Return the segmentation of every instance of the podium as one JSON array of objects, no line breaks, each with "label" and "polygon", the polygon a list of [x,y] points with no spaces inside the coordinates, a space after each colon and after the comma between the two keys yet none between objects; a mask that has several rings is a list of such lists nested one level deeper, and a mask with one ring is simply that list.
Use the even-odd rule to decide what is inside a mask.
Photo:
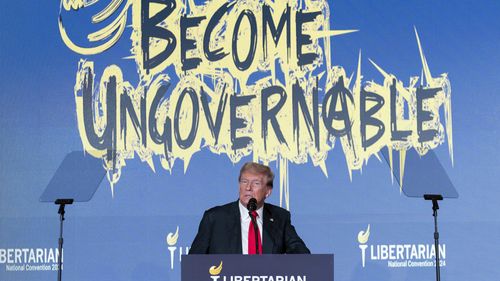
[{"label": "podium", "polygon": [[333,281],[333,254],[316,254],[312,255],[302,254],[280,255],[227,255],[188,255],[182,256],[181,271],[181,281],[199,281],[203,280],[210,281]]}]

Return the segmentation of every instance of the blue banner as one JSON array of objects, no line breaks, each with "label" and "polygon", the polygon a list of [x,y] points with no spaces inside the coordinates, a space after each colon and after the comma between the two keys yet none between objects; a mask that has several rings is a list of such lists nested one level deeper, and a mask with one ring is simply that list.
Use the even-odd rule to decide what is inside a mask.
[{"label": "blue banner", "polygon": [[106,175],[91,201],[66,206],[63,280],[180,280],[180,263],[194,239],[204,210],[238,200],[238,172],[244,162],[253,161],[269,165],[276,175],[273,191],[267,202],[289,209],[297,231],[313,254],[335,253],[335,280],[418,280],[435,278],[434,222],[431,201],[406,197],[404,191],[419,177],[438,181],[430,166],[410,171],[409,152],[422,159],[434,152],[460,197],[440,201],[439,217],[441,276],[443,280],[497,280],[500,271],[494,264],[500,246],[495,242],[500,236],[498,173],[499,101],[495,76],[499,62],[499,3],[490,1],[469,2],[393,1],[296,1],[63,0],[57,1],[5,1],[0,10],[0,94],[3,101],[0,113],[0,280],[53,280],[57,277],[59,221],[57,205],[38,201],[65,156],[72,151],[84,151],[85,155],[99,160]]}]

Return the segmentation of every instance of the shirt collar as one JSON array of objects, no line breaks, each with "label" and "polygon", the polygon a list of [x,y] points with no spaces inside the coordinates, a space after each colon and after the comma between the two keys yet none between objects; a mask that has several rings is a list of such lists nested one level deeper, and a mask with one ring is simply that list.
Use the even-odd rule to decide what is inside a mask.
[{"label": "shirt collar", "polygon": [[[243,220],[250,219],[249,212],[248,214],[248,209],[242,204],[240,200],[238,200],[241,218]],[[256,210],[256,211],[258,215],[257,219],[263,220],[262,219],[263,211],[263,207],[260,208]]]}]

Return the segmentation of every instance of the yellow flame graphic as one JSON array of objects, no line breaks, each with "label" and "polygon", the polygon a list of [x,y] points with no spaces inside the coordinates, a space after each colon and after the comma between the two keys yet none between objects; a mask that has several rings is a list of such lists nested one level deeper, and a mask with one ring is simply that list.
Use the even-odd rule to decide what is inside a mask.
[{"label": "yellow flame graphic", "polygon": [[[75,52],[84,55],[93,55],[101,53],[105,51],[117,43],[124,31],[127,24],[127,16],[129,9],[132,5],[132,1],[128,0],[121,11],[118,10],[124,0],[112,0],[107,6],[92,17],[92,24],[102,23],[114,14],[117,14],[116,18],[102,28],[92,33],[87,35],[88,42],[99,42],[98,45],[91,47],[87,47],[76,44],[70,37],[66,30],[67,28],[64,24],[62,15],[60,11],[58,21],[58,25],[61,37],[66,46]],[[86,8],[98,2],[98,0],[63,0],[62,4],[65,10],[69,12],[76,12],[83,8]]]},{"label": "yellow flame graphic", "polygon": [[359,243],[363,244],[367,243],[368,239],[370,235],[370,224],[368,224],[366,231],[360,231],[358,234],[358,238],[357,238]]},{"label": "yellow flame graphic", "polygon": [[[349,77],[342,66],[332,66],[331,37],[347,34],[358,30],[334,30],[330,28],[330,0],[306,1],[230,1],[226,15],[220,19],[209,39],[209,47],[215,52],[222,50],[233,50],[233,56],[220,53],[223,57],[215,61],[205,59],[203,47],[188,48],[192,58],[200,58],[199,65],[189,71],[184,70],[184,62],[179,57],[184,48],[177,48],[164,38],[143,33],[144,7],[148,6],[147,22],[156,23],[150,16],[163,18],[155,28],[169,31],[174,40],[186,35],[190,38],[205,38],[210,19],[217,19],[220,8],[227,4],[228,0],[211,0],[199,5],[194,0],[174,1],[178,4],[168,8],[165,3],[148,3],[144,6],[140,0],[107,0],[108,6],[89,7],[99,0],[60,0],[64,8],[59,14],[58,25],[62,40],[72,51],[87,56],[103,53],[117,43],[127,27],[131,30],[130,38],[132,42],[131,55],[124,58],[135,60],[140,83],[136,88],[124,78],[124,70],[114,64],[105,68],[100,79],[95,80],[94,62],[84,58],[80,60],[74,89],[78,127],[84,150],[94,157],[103,159],[112,194],[127,160],[132,159],[137,155],[155,171],[154,159],[159,156],[161,168],[171,172],[175,161],[183,161],[185,174],[194,154],[205,148],[218,155],[226,155],[234,165],[244,157],[252,157],[252,161],[267,164],[275,161],[279,168],[279,186],[280,204],[290,209],[289,163],[302,164],[310,161],[328,177],[326,158],[334,147],[342,148],[351,182],[354,171],[362,169],[372,155],[380,160],[379,153],[384,147],[388,147],[391,171],[398,166],[393,160],[392,152],[399,153],[399,180],[402,189],[405,169],[405,152],[413,148],[422,156],[443,143],[447,136],[449,153],[453,164],[451,86],[446,73],[433,78],[416,27],[415,32],[422,65],[422,78],[411,77],[408,85],[370,59],[371,64],[384,76],[384,84],[363,80],[360,50],[356,72]],[[296,21],[294,17],[305,6],[307,11],[319,15],[303,26],[292,24],[283,37],[262,39],[253,52],[246,39],[255,32],[250,26],[237,27],[242,15],[247,11],[255,12],[255,18],[263,18],[265,4],[272,17],[281,15],[279,23]],[[377,101],[368,115],[390,127],[395,112],[399,130],[411,133],[406,140],[391,140],[391,130],[384,130],[359,120],[363,89],[376,95],[380,102],[389,101],[396,87],[395,107],[383,106]],[[81,46],[72,40],[69,28],[82,26],[67,24],[64,15],[75,17],[76,10],[84,8],[94,15],[86,27],[93,27]],[[176,139],[171,141],[168,155],[163,144],[147,141],[154,135],[142,136],[139,126],[147,127],[153,125],[159,128],[169,128],[163,135],[178,134],[189,137],[181,143]],[[109,126],[106,111],[114,112],[122,97],[132,101],[128,113],[151,115],[147,124],[137,124],[124,113],[116,113],[117,123]],[[100,134],[111,127],[126,128],[136,129],[135,133],[117,135],[111,147],[96,147],[90,132]],[[193,15],[203,15],[206,19],[182,36],[179,27],[186,10]],[[350,133],[336,137],[329,131],[341,129],[341,125],[332,115],[340,109],[351,120]],[[431,140],[420,141],[417,115],[420,111],[431,115],[432,120],[423,121],[423,129],[438,132]],[[164,70],[171,67],[180,81],[174,83],[160,103],[154,102],[155,93],[172,82]],[[336,102],[332,91],[337,84],[352,93],[352,100],[344,105]],[[238,129],[240,136],[252,141],[237,149],[232,149],[235,139],[232,133],[237,120],[244,120],[246,125]],[[301,66],[292,54],[301,46],[306,54],[314,54],[318,57],[311,63]],[[418,80],[421,87],[439,89],[432,98],[426,98],[417,106]],[[244,70],[235,64],[236,48],[248,54],[250,64]],[[146,63],[146,54],[153,58],[165,52],[167,46],[174,46],[172,53],[154,65]],[[116,95],[112,104],[107,104],[107,82],[116,78]],[[288,40],[295,42],[299,30],[311,36],[309,44],[287,44]],[[251,101],[237,106],[230,102],[237,94]],[[290,96],[296,86],[304,93],[296,102]],[[188,89],[202,89],[209,96],[208,101],[199,93],[186,94]],[[258,21],[255,31],[267,30],[266,20]],[[93,96],[91,105],[83,101],[84,94]],[[372,136],[373,143],[364,147],[365,136]],[[326,97],[321,104],[313,98],[321,93]],[[84,112],[89,112],[95,115],[90,124]],[[117,152],[113,159],[108,159],[109,148]],[[441,122],[441,107],[444,107],[445,123]],[[320,72],[317,79],[308,79],[316,71]],[[254,73],[263,73],[263,77],[252,79]],[[268,121],[272,122],[269,133],[262,134],[268,127]],[[324,117],[313,122],[311,115]],[[145,36],[152,40],[147,44],[142,43]],[[265,112],[269,113],[268,120],[261,120]],[[236,119],[229,111],[237,109]],[[176,122],[171,129],[167,120]],[[276,18],[270,18],[270,23],[276,24]],[[272,90],[275,85],[281,94]],[[274,91],[264,94],[264,89]],[[163,15],[168,9],[170,16]]]},{"label": "yellow flame graphic", "polygon": [[167,236],[166,240],[168,245],[171,246],[175,245],[177,242],[179,235],[179,226],[177,226],[175,234],[173,233],[169,233]]},{"label": "yellow flame graphic", "polygon": [[209,273],[212,275],[219,275],[221,273],[222,269],[223,262],[221,261],[219,265],[219,266],[215,267],[217,266],[211,266],[209,270]]}]

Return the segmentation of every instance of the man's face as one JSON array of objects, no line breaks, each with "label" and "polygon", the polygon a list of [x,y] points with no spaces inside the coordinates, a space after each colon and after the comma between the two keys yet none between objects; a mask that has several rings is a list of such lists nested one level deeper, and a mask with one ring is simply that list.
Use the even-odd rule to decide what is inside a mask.
[{"label": "man's face", "polygon": [[239,199],[242,204],[246,207],[249,201],[252,197],[256,199],[258,208],[262,207],[266,198],[271,194],[272,189],[266,185],[267,181],[266,176],[261,174],[256,174],[249,171],[244,171],[241,175],[239,183]]}]

